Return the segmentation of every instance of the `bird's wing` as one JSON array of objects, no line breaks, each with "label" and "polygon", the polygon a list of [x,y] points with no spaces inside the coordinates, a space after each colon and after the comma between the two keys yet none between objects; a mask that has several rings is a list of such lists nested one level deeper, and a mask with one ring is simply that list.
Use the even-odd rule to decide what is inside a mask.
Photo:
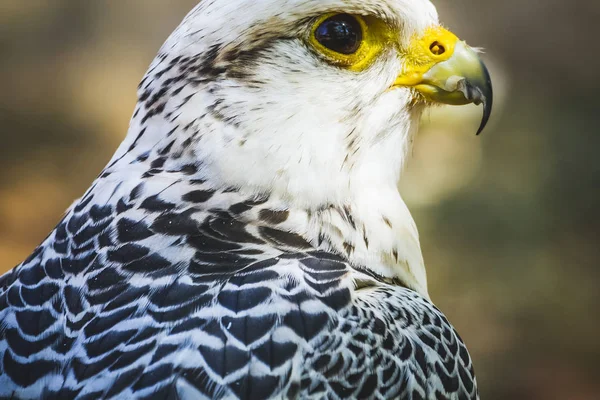
[{"label": "bird's wing", "polygon": [[155,199],[130,203],[121,199],[114,205],[98,206],[84,198],[27,261],[0,279],[0,397],[36,398],[187,397],[260,399],[286,396],[312,398],[384,397],[427,398],[439,392],[438,398],[476,398],[472,367],[466,349],[443,315],[416,293],[366,277],[367,286],[357,289],[356,271],[337,255],[317,251],[297,235],[273,228],[255,229],[239,220],[237,213],[255,205],[244,201],[219,212],[191,207],[175,207]]}]

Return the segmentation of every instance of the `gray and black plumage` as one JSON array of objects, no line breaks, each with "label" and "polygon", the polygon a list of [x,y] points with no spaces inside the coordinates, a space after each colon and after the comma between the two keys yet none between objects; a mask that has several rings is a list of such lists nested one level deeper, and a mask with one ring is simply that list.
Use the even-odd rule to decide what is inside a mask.
[{"label": "gray and black plumage", "polygon": [[[139,99],[127,137],[107,167],[42,244],[24,262],[0,278],[0,398],[47,399],[151,398],[262,399],[288,398],[333,399],[478,399],[476,380],[467,348],[443,314],[430,302],[416,228],[395,186],[421,111],[429,102],[412,86],[392,86],[408,65],[402,61],[411,41],[438,22],[434,7],[424,0],[341,1],[283,0],[203,0],[166,42],[139,87]],[[342,13],[396,33],[398,47],[387,43],[360,69],[334,62],[312,45],[313,26]]]}]

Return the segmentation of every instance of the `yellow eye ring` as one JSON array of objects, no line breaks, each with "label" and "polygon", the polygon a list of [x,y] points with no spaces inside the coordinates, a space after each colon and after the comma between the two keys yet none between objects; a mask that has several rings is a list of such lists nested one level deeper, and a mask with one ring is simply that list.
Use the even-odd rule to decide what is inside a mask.
[{"label": "yellow eye ring", "polygon": [[313,48],[331,64],[354,71],[361,71],[367,68],[381,51],[389,39],[389,30],[386,24],[376,18],[340,13],[328,13],[316,19],[313,23],[308,41]]}]

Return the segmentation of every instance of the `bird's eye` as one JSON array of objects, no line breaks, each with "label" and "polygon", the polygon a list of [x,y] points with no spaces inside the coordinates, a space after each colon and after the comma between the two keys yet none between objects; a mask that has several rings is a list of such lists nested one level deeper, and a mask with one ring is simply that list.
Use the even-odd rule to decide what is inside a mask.
[{"label": "bird's eye", "polygon": [[321,16],[314,21],[309,35],[308,42],[318,54],[334,65],[347,68],[356,71],[361,71],[371,63],[391,39],[390,29],[385,23],[375,17],[355,15],[344,13],[330,14]]},{"label": "bird's eye", "polygon": [[323,46],[335,52],[347,55],[355,53],[361,45],[363,35],[361,23],[354,16],[347,14],[339,14],[328,18],[318,25],[314,33],[315,39]]}]

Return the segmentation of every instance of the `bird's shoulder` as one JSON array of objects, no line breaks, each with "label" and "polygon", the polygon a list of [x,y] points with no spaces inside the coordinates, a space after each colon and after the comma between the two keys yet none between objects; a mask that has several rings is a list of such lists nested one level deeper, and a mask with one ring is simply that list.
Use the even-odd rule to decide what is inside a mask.
[{"label": "bird's shoulder", "polygon": [[[49,237],[22,265],[0,278],[0,351],[4,363],[0,373],[1,395],[12,388],[36,398],[40,393],[90,395],[106,397],[111,394],[136,395],[170,393],[186,396],[265,398],[286,393],[290,396],[319,397],[328,393],[339,398],[376,396],[414,398],[461,393],[475,396],[472,365],[463,343],[440,311],[412,290],[389,284],[353,268],[342,256],[315,249],[300,236],[272,226],[256,226],[238,217],[261,202],[244,201],[216,210],[196,204],[175,208],[159,196],[134,203],[122,199],[112,205],[98,205],[83,198],[68,214]],[[186,197],[202,203],[215,195],[199,191]],[[282,217],[272,213],[269,220],[277,222]]]}]

